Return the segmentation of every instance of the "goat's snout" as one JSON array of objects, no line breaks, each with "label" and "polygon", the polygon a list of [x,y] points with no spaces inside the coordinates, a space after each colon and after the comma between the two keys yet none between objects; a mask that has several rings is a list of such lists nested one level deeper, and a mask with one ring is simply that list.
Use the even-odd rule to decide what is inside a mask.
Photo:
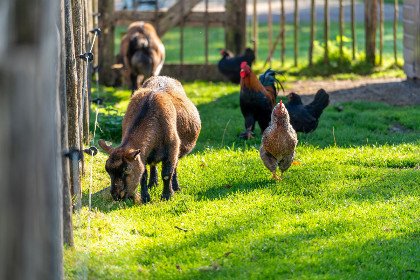
[{"label": "goat's snout", "polygon": [[117,188],[113,187],[111,187],[111,191],[110,189],[111,195],[115,201],[117,201],[124,200],[126,197],[126,192],[123,190],[118,190]]}]

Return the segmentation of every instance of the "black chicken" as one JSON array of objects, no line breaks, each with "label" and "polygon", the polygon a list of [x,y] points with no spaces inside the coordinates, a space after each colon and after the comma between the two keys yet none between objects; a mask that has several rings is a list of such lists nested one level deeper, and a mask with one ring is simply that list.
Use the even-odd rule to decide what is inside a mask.
[{"label": "black chicken", "polygon": [[329,96],[324,89],[320,89],[315,96],[313,101],[310,104],[306,105],[303,104],[299,95],[293,92],[288,95],[289,101],[285,105],[289,113],[290,118],[290,122],[296,132],[301,132],[308,133],[313,131],[317,128],[318,124],[318,120],[322,113],[324,109],[328,106],[329,102]]},{"label": "black chicken", "polygon": [[232,82],[232,83],[239,84],[241,79],[240,75],[241,67],[241,62],[247,62],[247,64],[251,66],[255,59],[255,55],[253,50],[248,47],[243,55],[235,56],[229,51],[223,49],[220,51],[223,57],[218,63],[218,70]]}]

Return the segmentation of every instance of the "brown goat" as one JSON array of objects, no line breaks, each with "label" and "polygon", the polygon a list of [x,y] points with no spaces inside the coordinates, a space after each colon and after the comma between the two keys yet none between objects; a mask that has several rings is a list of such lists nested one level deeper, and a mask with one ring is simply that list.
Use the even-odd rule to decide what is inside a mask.
[{"label": "brown goat", "polygon": [[138,21],[130,24],[127,31],[126,35],[122,38],[119,52],[117,56],[117,64],[112,67],[114,69],[120,69],[120,72],[126,83],[131,88],[133,92],[139,87],[138,76],[143,76],[143,81],[152,76],[157,76],[159,75],[165,60],[165,48],[154,28],[150,23],[146,23],[142,21]]},{"label": "brown goat", "polygon": [[[102,149],[110,155],[105,167],[111,178],[111,195],[116,200],[128,198],[133,198],[135,202],[139,202],[139,198],[136,192],[139,182],[141,186],[141,199],[144,203],[151,200],[148,189],[157,184],[157,164],[162,161],[162,170],[161,174],[164,184],[161,199],[170,199],[173,192],[180,190],[177,177],[177,168],[178,160],[190,152],[195,145],[201,129],[201,123],[199,114],[195,106],[188,98],[180,82],[168,77],[156,76],[148,79],[141,88],[137,90],[131,99],[122,123],[123,134],[121,144],[115,148],[101,140],[97,141]],[[151,177],[147,186],[147,173],[146,164],[150,164]]]}]

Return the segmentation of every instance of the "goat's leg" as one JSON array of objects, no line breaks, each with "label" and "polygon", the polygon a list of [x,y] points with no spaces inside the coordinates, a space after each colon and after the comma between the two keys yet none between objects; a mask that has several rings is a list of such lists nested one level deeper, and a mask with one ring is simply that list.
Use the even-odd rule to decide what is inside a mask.
[{"label": "goat's leg", "polygon": [[130,79],[131,83],[132,95],[138,88],[137,79],[137,75],[131,74],[130,73]]},{"label": "goat's leg", "polygon": [[161,173],[164,185],[162,194],[161,199],[169,200],[174,192],[172,188],[172,181],[173,175],[177,166],[178,161],[179,149],[180,140],[176,135],[171,141],[167,143],[168,147],[172,147],[169,151],[168,157],[162,161],[162,169]]},{"label": "goat's leg", "polygon": [[169,200],[173,194],[174,192],[172,188],[172,178],[174,170],[174,166],[176,166],[168,159],[162,162],[162,169],[161,174],[163,181],[163,191],[161,197],[162,201],[164,199]]},{"label": "goat's leg", "polygon": [[148,173],[147,175],[147,170],[146,167],[140,181],[141,187],[141,199],[143,203],[146,203],[150,201],[150,196],[147,185],[147,181]]},{"label": "goat's leg", "polygon": [[175,167],[172,177],[172,188],[174,192],[177,191],[181,191],[181,187],[180,189],[177,176],[177,167]]},{"label": "goat's leg", "polygon": [[158,186],[158,173],[157,166],[155,165],[150,165],[150,176],[148,185],[148,189],[150,189],[154,186]]}]

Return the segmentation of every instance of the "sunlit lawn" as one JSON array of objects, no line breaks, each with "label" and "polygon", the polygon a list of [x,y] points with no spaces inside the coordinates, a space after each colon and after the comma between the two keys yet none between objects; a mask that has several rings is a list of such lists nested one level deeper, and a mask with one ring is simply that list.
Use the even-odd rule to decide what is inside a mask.
[{"label": "sunlit lawn", "polygon": [[[236,137],[244,128],[239,106],[239,87],[225,83],[184,82],[186,92],[199,109],[202,123],[202,130],[196,147],[191,154],[180,160],[178,172],[182,193],[177,193],[171,201],[160,201],[161,185],[151,192],[152,202],[144,205],[135,205],[131,202],[113,202],[94,194],[92,198],[92,212],[87,209],[89,188],[94,193],[110,185],[110,179],[103,167],[108,156],[101,152],[93,158],[93,167],[90,156],[86,158],[83,182],[83,210],[74,214],[75,249],[65,249],[65,274],[67,279],[194,279],[414,279],[420,276],[420,122],[420,106],[395,107],[377,103],[343,103],[344,110],[339,112],[334,106],[327,107],[315,132],[308,135],[298,134],[299,144],[296,151],[298,163],[285,172],[283,181],[270,181],[271,174],[262,164],[258,151],[262,134],[257,127],[255,140],[245,142]],[[95,141],[100,137],[119,143],[122,116],[131,92],[107,88],[101,92],[109,110],[101,109],[98,121],[102,131],[98,130]]]}]

